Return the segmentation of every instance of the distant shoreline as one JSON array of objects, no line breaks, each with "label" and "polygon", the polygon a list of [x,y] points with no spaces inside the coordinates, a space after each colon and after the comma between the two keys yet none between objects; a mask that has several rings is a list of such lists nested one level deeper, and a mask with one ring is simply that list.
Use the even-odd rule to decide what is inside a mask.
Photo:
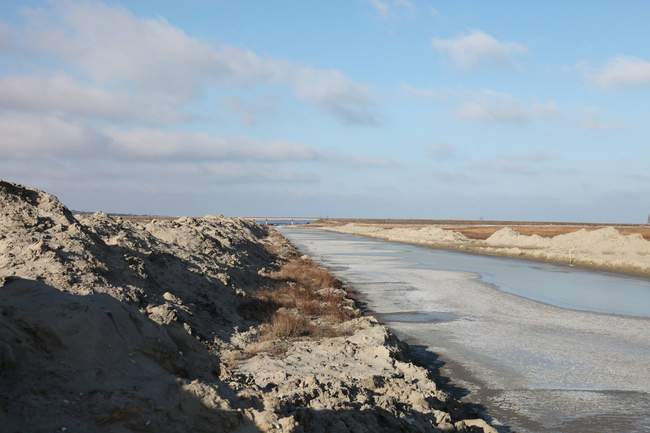
[{"label": "distant shoreline", "polygon": [[[465,235],[465,233],[474,234],[474,238],[468,236],[464,241],[440,240],[423,237],[417,238],[418,231],[426,227],[441,228],[436,225],[414,225],[410,227],[400,226],[398,235],[391,233],[391,229],[395,229],[398,224],[381,224],[373,223],[353,224],[336,224],[330,223],[310,224],[309,228],[319,228],[330,231],[346,233],[389,241],[459,252],[491,256],[512,258],[579,268],[602,272],[608,272],[643,278],[650,278],[650,254],[644,257],[644,263],[626,259],[631,254],[627,251],[613,251],[598,255],[571,251],[562,251],[540,248],[525,247],[515,243],[509,246],[506,242],[502,245],[488,244],[486,240],[500,229],[512,227],[508,225],[490,227],[487,231],[491,236],[485,236],[487,225],[476,225],[457,228],[445,227],[440,230],[449,233]],[[531,234],[522,236],[524,240],[539,238],[551,239],[560,234],[564,235],[574,233],[581,229],[592,230],[605,229],[612,226],[595,225],[587,227],[579,225],[557,224],[558,230],[551,230],[549,235],[547,230],[548,224],[539,224],[529,223],[527,225]],[[640,231],[623,231],[620,226],[612,227],[622,233],[621,237],[626,238],[625,234],[640,235],[647,240],[650,235],[650,227],[638,225]],[[519,232],[522,226],[514,225],[514,229]],[[481,236],[475,236],[478,231]],[[647,245],[650,249],[650,240]]]}]

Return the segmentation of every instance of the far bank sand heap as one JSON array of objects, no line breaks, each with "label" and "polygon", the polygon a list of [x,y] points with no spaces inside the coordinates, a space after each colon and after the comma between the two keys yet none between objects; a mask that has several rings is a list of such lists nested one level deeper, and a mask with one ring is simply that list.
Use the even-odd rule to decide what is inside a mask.
[{"label": "far bank sand heap", "polygon": [[544,237],[537,235],[523,235],[508,227],[501,228],[485,240],[477,240],[469,239],[460,233],[434,226],[385,228],[380,225],[349,223],[350,224],[324,226],[327,230],[379,238],[391,241],[405,242],[488,254],[527,258],[602,269],[650,275],[650,243],[639,234],[624,235],[612,227],[589,230],[583,228],[570,233],[562,234],[552,237]]}]

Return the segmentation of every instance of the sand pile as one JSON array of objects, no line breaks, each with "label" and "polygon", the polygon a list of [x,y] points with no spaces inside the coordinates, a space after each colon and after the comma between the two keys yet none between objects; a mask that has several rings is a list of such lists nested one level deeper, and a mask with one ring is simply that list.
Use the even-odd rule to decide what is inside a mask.
[{"label": "sand pile", "polygon": [[640,234],[623,235],[619,231],[612,227],[607,227],[588,231],[583,229],[570,233],[556,236],[550,239],[550,244],[548,248],[562,250],[572,249],[576,251],[580,251],[605,254],[614,254],[621,253],[643,255],[650,255],[650,241],[645,240]]},{"label": "sand pile", "polygon": [[580,229],[573,232],[550,237],[544,237],[537,235],[524,235],[508,227],[501,228],[485,240],[470,240],[460,233],[435,226],[409,227],[383,227],[379,225],[350,223],[342,226],[325,226],[327,230],[361,235],[393,241],[415,243],[437,247],[454,248],[482,253],[520,257],[627,272],[650,274],[650,243],[639,234],[624,235],[611,226],[593,230]]},{"label": "sand pile", "polygon": [[575,264],[600,267],[617,270],[646,272],[650,270],[650,242],[645,240],[640,234],[624,235],[611,226],[594,230],[581,229],[574,232],[558,235],[547,239],[536,235],[529,236],[520,234],[509,228],[504,228],[496,232],[484,242],[489,251],[510,253],[517,255]]},{"label": "sand pile", "polygon": [[485,240],[485,244],[492,247],[508,247],[531,248],[536,249],[549,247],[551,239],[542,237],[538,235],[523,235],[509,227],[505,227],[498,230],[487,239]]},{"label": "sand pile", "polygon": [[[0,181],[0,418],[6,432],[315,432],[470,431],[472,424],[487,432],[495,431],[472,413],[440,391],[425,370],[407,362],[402,346],[372,318],[345,315],[337,330],[322,327],[320,336],[295,335],[257,342],[265,328],[269,305],[254,301],[260,292],[278,290],[278,283],[295,287],[296,281],[271,279],[279,266],[298,254],[283,238],[249,221],[215,216],[138,223],[101,214],[75,217],[53,195]],[[340,289],[326,288],[308,296],[306,306],[317,312],[324,308],[322,301],[346,295]],[[326,272],[317,268],[314,274],[327,283]],[[352,309],[352,301],[344,298],[339,305]],[[317,324],[324,320],[317,314],[309,320]]]},{"label": "sand pile", "polygon": [[538,235],[523,235],[508,227],[505,227],[497,231],[486,240],[485,244],[492,246],[516,247],[523,248],[546,249],[561,251],[569,251],[610,254],[617,253],[632,253],[640,255],[650,255],[650,242],[645,240],[640,234],[624,235],[611,226],[593,230],[587,230],[583,228],[573,232],[559,235],[549,238],[545,238]]},{"label": "sand pile", "polygon": [[463,243],[469,241],[466,237],[460,233],[453,231],[440,228],[435,226],[413,227],[403,227],[386,228],[376,225],[372,225],[349,223],[341,226],[329,226],[324,228],[330,230],[340,232],[379,238],[387,240],[404,242],[430,244]]},{"label": "sand pile", "polygon": [[409,242],[438,244],[457,243],[463,243],[469,241],[466,237],[460,233],[454,231],[448,230],[433,226],[427,226],[416,229],[393,228],[386,231],[386,238],[393,240],[399,240]]},{"label": "sand pile", "polygon": [[257,269],[273,261],[259,239],[266,233],[254,223],[213,217],[149,223],[147,227],[101,214],[76,219],[54,196],[1,181],[0,188],[0,358],[3,364],[0,376],[0,410],[6,431],[163,431],[229,431],[250,424],[236,409],[238,402],[217,377],[219,369],[218,349],[244,321],[237,313],[238,293],[259,279]]}]

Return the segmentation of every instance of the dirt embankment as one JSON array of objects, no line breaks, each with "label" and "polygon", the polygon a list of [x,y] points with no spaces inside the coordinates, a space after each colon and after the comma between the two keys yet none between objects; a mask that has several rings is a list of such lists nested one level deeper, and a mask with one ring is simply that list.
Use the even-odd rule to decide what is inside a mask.
[{"label": "dirt embankment", "polygon": [[[340,224],[334,223],[320,224],[320,228],[338,232],[355,234],[383,239],[492,255],[497,255],[530,259],[640,275],[650,276],[650,243],[640,231],[630,232],[631,228],[599,227],[538,226],[532,225],[510,227],[506,226],[478,226],[416,225],[353,223]],[[486,230],[491,234],[485,235]]]},{"label": "dirt embankment", "polygon": [[219,217],[185,218],[139,222],[97,214],[74,217],[53,195],[0,181],[0,418],[6,432],[350,432],[374,432],[495,431],[471,410],[442,392],[425,369],[410,363],[403,346],[376,320],[362,315],[339,282],[307,258],[299,256],[283,237],[250,221]]}]

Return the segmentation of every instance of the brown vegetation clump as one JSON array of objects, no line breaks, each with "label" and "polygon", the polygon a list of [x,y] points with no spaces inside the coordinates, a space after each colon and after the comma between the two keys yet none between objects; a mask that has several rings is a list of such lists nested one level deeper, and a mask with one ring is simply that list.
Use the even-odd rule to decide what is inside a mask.
[{"label": "brown vegetation clump", "polygon": [[[300,311],[294,310],[279,310],[273,317],[270,322],[262,326],[259,337],[259,342],[263,342],[271,340],[276,340],[305,337],[318,338],[336,337],[350,334],[350,329],[343,327],[336,327],[329,323],[311,319],[302,315]],[[260,351],[267,351],[272,348],[260,348]],[[252,351],[248,347],[247,352]]]},{"label": "brown vegetation clump", "polygon": [[314,326],[309,319],[299,314],[289,311],[278,311],[273,317],[270,322],[262,327],[262,331],[260,335],[261,340],[288,338],[305,337],[314,334]]},{"label": "brown vegetation clump", "polygon": [[274,341],[303,337],[316,338],[334,337],[349,334],[350,329],[342,324],[359,315],[346,297],[346,292],[341,289],[342,284],[326,270],[308,259],[297,258],[287,262],[277,271],[270,274],[271,278],[279,283],[279,288],[258,291],[252,299],[240,305],[239,312],[245,318],[261,320],[265,323],[261,326],[258,341],[249,345],[244,351],[250,357],[253,353],[275,351]]},{"label": "brown vegetation clump", "polygon": [[283,265],[280,270],[271,274],[271,278],[282,280],[291,280],[305,287],[311,288],[313,290],[317,290],[325,288],[341,288],[341,282],[335,278],[325,269],[317,265],[311,260],[300,258],[301,259],[292,260]]},{"label": "brown vegetation clump", "polygon": [[268,302],[273,303],[279,307],[294,308],[305,303],[317,299],[317,295],[314,291],[301,286],[299,286],[294,283],[290,283],[273,290],[266,290],[260,291],[256,294],[256,298]]},{"label": "brown vegetation clump", "polygon": [[256,294],[256,299],[263,305],[274,305],[278,308],[281,307],[295,309],[303,315],[312,317],[321,318],[334,323],[341,323],[356,317],[355,310],[349,307],[343,291],[339,289],[322,289],[318,291],[292,284],[289,284],[275,290],[267,290],[261,291]]},{"label": "brown vegetation clump", "polygon": [[346,292],[341,289],[342,283],[330,274],[328,270],[319,266],[309,259],[297,258],[286,262],[278,271],[268,274],[271,278],[283,284],[279,288],[262,290],[256,293],[254,298],[258,303],[244,308],[264,310],[275,307],[275,309],[282,307],[289,309],[294,309],[306,316],[324,318],[331,322],[340,323],[352,319],[357,315],[354,309],[349,306],[346,297]]}]

